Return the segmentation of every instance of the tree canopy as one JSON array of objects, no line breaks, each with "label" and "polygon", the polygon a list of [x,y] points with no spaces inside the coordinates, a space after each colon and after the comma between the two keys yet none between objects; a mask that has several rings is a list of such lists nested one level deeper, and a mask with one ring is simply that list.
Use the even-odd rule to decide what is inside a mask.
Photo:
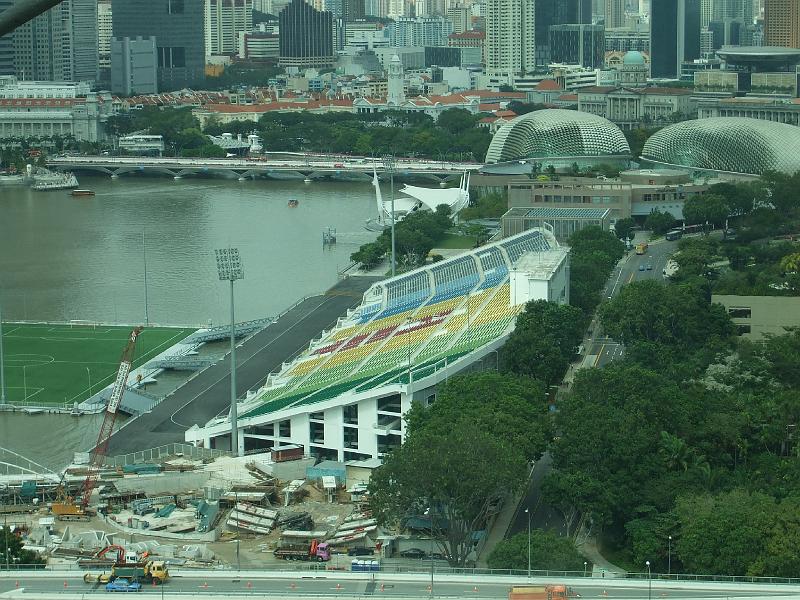
[{"label": "tree canopy", "polygon": [[[549,570],[581,572],[584,568],[585,559],[577,550],[571,538],[560,536],[554,533],[533,529],[530,535],[530,566],[532,570]],[[501,541],[488,556],[487,563],[490,569],[510,569],[522,571],[528,569],[528,537],[527,532],[518,534],[508,539]]]},{"label": "tree canopy", "polygon": [[485,528],[488,520],[525,481],[527,461],[542,454],[549,436],[549,419],[544,403],[535,401],[543,393],[541,384],[528,380],[511,378],[494,373],[482,373],[454,377],[440,389],[434,404],[427,408],[415,405],[407,416],[407,435],[403,445],[391,453],[373,474],[369,485],[371,507],[382,523],[402,523],[409,517],[427,517],[432,537],[439,543],[446,558],[454,566],[464,566],[468,560],[474,560],[474,533]]}]

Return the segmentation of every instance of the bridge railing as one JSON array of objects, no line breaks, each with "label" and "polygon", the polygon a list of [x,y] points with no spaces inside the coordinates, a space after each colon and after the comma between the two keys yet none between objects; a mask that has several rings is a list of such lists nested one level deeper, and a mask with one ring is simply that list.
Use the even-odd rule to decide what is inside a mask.
[{"label": "bridge railing", "polygon": [[[800,578],[735,576],[690,574],[674,574],[641,573],[611,574],[604,578],[597,573],[577,571],[535,570],[512,569],[454,568],[436,563],[433,569],[434,576],[446,575],[467,576],[493,576],[508,577],[510,581],[527,579],[549,580],[580,579],[595,580],[602,579],[612,585],[614,581],[627,580],[650,580],[660,583],[667,581],[689,583],[695,582],[744,584],[755,585],[800,585]],[[284,563],[272,565],[266,564],[258,569],[213,569],[216,576],[229,573],[238,577],[248,577],[257,578],[259,574],[279,572],[288,574],[295,573],[327,573],[334,575],[338,572],[348,572],[352,557],[345,555],[334,555],[328,563]],[[379,572],[374,572],[376,576],[397,574],[402,575],[430,575],[432,571],[430,563],[422,559],[419,565],[393,564],[381,563]],[[35,570],[59,572],[87,570],[75,563],[51,565],[13,564],[7,569],[0,563],[0,578],[6,570],[14,572]],[[201,574],[208,569],[181,568],[181,574],[189,577],[193,573]]]}]

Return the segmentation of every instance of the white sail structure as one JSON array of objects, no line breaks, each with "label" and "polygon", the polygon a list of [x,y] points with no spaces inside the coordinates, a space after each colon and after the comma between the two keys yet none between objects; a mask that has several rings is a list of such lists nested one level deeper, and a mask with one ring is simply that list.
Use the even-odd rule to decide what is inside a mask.
[{"label": "white sail structure", "polygon": [[[435,211],[440,204],[450,207],[451,216],[456,222],[458,213],[469,204],[469,184],[470,176],[469,172],[465,172],[462,177],[458,188],[435,189],[406,185],[398,192],[402,195],[394,199],[394,213],[395,223],[401,221],[406,215],[420,209]],[[391,226],[392,216],[392,201],[383,199],[376,170],[374,168],[372,184],[375,189],[378,218],[368,220],[366,225],[367,229],[379,231]]]}]

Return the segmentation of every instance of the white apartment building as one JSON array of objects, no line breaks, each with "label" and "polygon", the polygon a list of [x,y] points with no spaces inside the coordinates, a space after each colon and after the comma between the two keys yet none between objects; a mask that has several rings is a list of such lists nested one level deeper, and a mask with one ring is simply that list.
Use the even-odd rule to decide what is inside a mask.
[{"label": "white apartment building", "polygon": [[204,7],[205,53],[207,57],[217,54],[233,55],[238,52],[239,33],[248,32],[252,29],[252,22],[253,0],[205,0]]},{"label": "white apartment building", "polygon": [[535,24],[534,3],[528,0],[488,0],[486,15],[486,71],[488,75],[501,75],[508,76],[535,71]]},{"label": "white apartment building", "polygon": [[389,27],[391,34],[391,45],[399,47],[410,47],[441,46],[446,45],[448,36],[453,32],[453,23],[444,17],[400,17]]}]

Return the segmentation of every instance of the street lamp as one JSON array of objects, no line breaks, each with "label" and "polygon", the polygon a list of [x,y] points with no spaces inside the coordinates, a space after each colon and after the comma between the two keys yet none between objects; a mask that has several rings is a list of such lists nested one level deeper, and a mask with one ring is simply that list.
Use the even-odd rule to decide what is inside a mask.
[{"label": "street lamp", "polygon": [[651,573],[650,562],[648,559],[645,564],[646,564],[648,571],[648,600],[651,600],[652,596],[651,595],[651,588],[652,584]]},{"label": "street lamp", "polygon": [[88,366],[86,368],[88,380],[89,397],[91,398],[91,391],[92,387],[90,369]]},{"label": "street lamp", "polygon": [[587,560],[586,562],[585,560],[583,564],[584,568],[584,571],[583,576],[586,577],[587,570],[588,564]]},{"label": "street lamp", "polygon": [[529,508],[525,508],[525,512],[528,516],[528,522],[527,531],[528,535],[527,550],[528,563],[527,574],[528,580],[531,576],[531,520],[532,514]]},{"label": "street lamp", "polygon": [[215,250],[219,279],[230,281],[230,298],[231,320],[230,336],[231,402],[230,412],[231,428],[231,450],[235,455],[240,456],[238,438],[238,424],[235,363],[235,327],[234,304],[234,281],[244,279],[243,268],[238,248],[225,248]]},{"label": "street lamp", "polygon": [[671,575],[671,545],[672,535],[668,536],[668,575]]},{"label": "street lamp", "polygon": [[394,155],[385,155],[383,159],[385,169],[388,173],[390,178],[390,191],[391,213],[391,274],[393,278],[396,273],[396,254],[395,231],[395,223],[396,219],[395,214],[394,181],[393,182],[396,161]]}]

